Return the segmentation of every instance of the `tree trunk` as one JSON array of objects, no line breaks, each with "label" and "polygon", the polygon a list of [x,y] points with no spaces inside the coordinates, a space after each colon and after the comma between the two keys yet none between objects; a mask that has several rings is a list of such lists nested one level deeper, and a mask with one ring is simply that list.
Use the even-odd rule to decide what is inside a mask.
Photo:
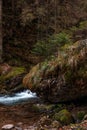
[{"label": "tree trunk", "polygon": [[0,64],[2,61],[2,0],[0,0]]}]

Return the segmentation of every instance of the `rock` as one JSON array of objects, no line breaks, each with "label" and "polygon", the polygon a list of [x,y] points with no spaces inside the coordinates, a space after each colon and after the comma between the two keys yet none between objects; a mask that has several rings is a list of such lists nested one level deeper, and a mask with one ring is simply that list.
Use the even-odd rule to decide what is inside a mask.
[{"label": "rock", "polygon": [[33,126],[30,126],[27,128],[23,130],[37,130],[37,127]]},{"label": "rock", "polygon": [[2,75],[4,75],[10,72],[12,68],[11,66],[6,63],[2,63],[4,64],[0,64],[0,75],[4,74]]},{"label": "rock", "polygon": [[24,130],[22,129],[23,123],[22,122],[18,122],[15,127],[16,130]]},{"label": "rock", "polygon": [[[83,39],[87,37],[87,29],[86,28],[84,29],[77,29],[77,30],[73,32],[73,39],[77,41],[78,40]],[[86,24],[87,26],[87,23]]]},{"label": "rock", "polygon": [[83,40],[79,41],[72,45],[65,45],[64,47],[60,48],[59,56],[49,61],[45,60],[47,61],[40,63],[35,66],[30,70],[29,74],[26,75],[23,80],[23,83],[25,87],[30,89],[31,91],[36,92],[38,96],[39,96],[45,100],[56,103],[57,102],[61,102],[75,100],[82,97],[87,96],[87,39],[85,40]]},{"label": "rock", "polygon": [[51,125],[52,125],[53,128],[57,128],[61,127],[61,126],[60,122],[56,121],[57,120],[54,120]]},{"label": "rock", "polygon": [[3,126],[2,125],[2,130],[11,130],[15,127],[14,126],[13,124],[8,124]]},{"label": "rock", "polygon": [[51,105],[41,104],[34,104],[32,107],[33,110],[37,112],[50,112],[54,107],[54,105],[49,104]]},{"label": "rock", "polygon": [[73,118],[70,112],[65,109],[62,110],[58,112],[60,113],[55,113],[53,117],[54,119],[60,122],[64,125],[66,125],[72,123],[73,123]]},{"label": "rock", "polygon": [[87,120],[85,118],[85,120],[80,123],[83,124],[85,123],[87,126]]},{"label": "rock", "polygon": [[77,124],[76,122],[76,124],[72,124],[67,126],[63,126],[63,130],[87,130],[87,120],[86,120],[82,122]]},{"label": "rock", "polygon": [[45,126],[43,125],[47,126],[51,125],[52,121],[48,116],[44,116],[42,117],[41,117],[40,121],[38,122],[41,126]]},{"label": "rock", "polygon": [[[0,93],[4,94],[7,94],[8,91],[8,93],[10,92],[14,92],[25,89],[22,87],[24,86],[20,84],[22,84],[22,81],[26,71],[25,72],[25,68],[21,67],[9,67],[9,65],[5,64],[6,65],[1,65],[0,68],[2,68],[3,71],[2,72],[0,76]],[[6,93],[5,92],[6,90]]]},{"label": "rock", "polygon": [[24,124],[22,122],[18,122],[17,125],[17,126],[21,126],[20,127]]},{"label": "rock", "polygon": [[23,130],[22,127],[18,127],[16,126],[14,130]]},{"label": "rock", "polygon": [[87,114],[86,114],[83,119],[84,120],[82,121],[87,120]]}]

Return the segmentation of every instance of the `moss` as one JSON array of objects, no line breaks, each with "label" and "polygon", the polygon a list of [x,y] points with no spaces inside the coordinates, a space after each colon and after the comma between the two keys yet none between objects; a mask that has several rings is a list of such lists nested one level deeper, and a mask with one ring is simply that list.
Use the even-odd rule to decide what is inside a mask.
[{"label": "moss", "polygon": [[71,44],[65,44],[65,45],[61,47],[61,49],[62,51],[67,50],[70,45]]},{"label": "moss", "polygon": [[72,31],[77,31],[79,29],[75,26],[73,26],[69,29]]},{"label": "moss", "polygon": [[62,110],[58,112],[60,113],[55,113],[54,117],[53,118],[58,121],[59,121],[64,125],[65,125],[69,124],[73,122],[73,119],[71,113],[65,109]]},{"label": "moss", "polygon": [[32,106],[32,110],[38,112],[42,112],[46,111],[44,112],[48,111],[48,112],[52,110],[54,107],[54,105],[48,104],[50,105],[42,104],[35,104]]},{"label": "moss", "polygon": [[69,70],[65,73],[65,78],[66,82],[71,82],[71,81],[73,77],[73,71]]},{"label": "moss", "polygon": [[[86,88],[87,70],[86,59],[86,55],[84,51],[84,47],[86,49],[84,46],[86,41],[85,40],[79,41],[72,45],[62,47],[62,49],[66,49],[64,51],[60,51],[59,55],[52,60],[49,61],[49,60],[39,64],[32,68],[32,69],[29,74],[26,75],[23,80],[24,86],[29,87],[32,91],[36,91],[38,93],[39,97],[40,95],[44,97],[50,99],[48,100],[52,100],[51,95],[52,96],[54,97],[58,97],[54,99],[61,100],[65,101],[67,100],[71,100],[77,97],[79,97],[80,93],[79,93],[82,88],[82,94]],[[45,90],[47,89],[52,91],[48,91],[48,95],[49,97],[50,98],[46,97]],[[63,94],[61,98],[60,95],[61,97],[61,88],[63,93],[64,91],[64,96]],[[56,88],[60,87],[60,90]],[[83,90],[83,85],[85,86]],[[67,96],[67,92],[69,93]],[[74,96],[72,95],[77,94]],[[57,91],[57,92],[55,91],[56,89]],[[63,97],[66,96],[66,98]],[[70,99],[67,98],[70,97]],[[50,93],[52,92],[53,94]],[[50,94],[51,96],[49,96]],[[65,55],[67,56],[64,56]],[[60,99],[59,98],[60,96]]]},{"label": "moss", "polygon": [[62,104],[56,104],[54,109],[55,113],[57,113],[63,109],[64,107],[64,105]]},{"label": "moss", "polygon": [[79,111],[77,114],[77,118],[79,121],[83,120],[84,117],[86,113],[83,111]]},{"label": "moss", "polygon": [[5,78],[6,79],[13,77],[14,77],[25,72],[25,69],[23,68],[18,67],[14,67],[11,72],[6,75]]},{"label": "moss", "polygon": [[46,61],[39,64],[32,68],[29,74],[29,78],[28,76],[29,79],[27,83],[26,81],[26,85],[28,83],[33,83],[31,87],[31,88],[35,88],[36,87],[37,89],[39,82],[40,84],[41,79],[44,79],[42,78],[46,76],[47,77],[51,76],[55,74],[55,72],[54,72],[57,65],[57,62],[52,60],[51,59],[51,63],[50,61]]},{"label": "moss", "polygon": [[72,26],[70,30],[73,32],[74,31],[83,30],[81,29],[86,29],[87,27],[87,20],[83,21],[81,21],[78,26],[79,27],[75,26]]},{"label": "moss", "polygon": [[85,21],[80,22],[79,28],[82,29],[83,29],[87,28],[87,20]]},{"label": "moss", "polygon": [[23,73],[25,73],[25,68],[21,67],[13,67],[11,71],[9,71],[9,73],[1,75],[0,78],[0,82],[3,83],[4,81],[12,78]]},{"label": "moss", "polygon": [[[83,77],[81,76],[86,77],[87,77],[87,65],[83,66],[85,67],[80,67],[79,71],[78,72],[78,76]],[[84,74],[84,72],[85,72],[85,73]]]}]

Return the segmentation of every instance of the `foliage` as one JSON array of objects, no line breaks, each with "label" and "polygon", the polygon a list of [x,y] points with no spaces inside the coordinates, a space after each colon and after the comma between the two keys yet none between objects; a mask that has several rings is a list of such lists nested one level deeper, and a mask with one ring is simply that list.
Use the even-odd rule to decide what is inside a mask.
[{"label": "foliage", "polygon": [[62,32],[58,34],[55,34],[51,36],[45,41],[38,41],[35,45],[32,51],[34,54],[43,56],[48,57],[52,55],[56,54],[56,52],[57,52],[59,47],[63,46],[63,45],[71,43],[71,41],[69,37],[70,36],[65,33],[62,33]]},{"label": "foliage", "polygon": [[80,22],[79,28],[83,29],[87,28],[87,20],[85,21]]},{"label": "foliage", "polygon": [[78,121],[79,119],[80,121],[83,120],[84,117],[86,113],[83,111],[79,111],[77,114]]},{"label": "foliage", "polygon": [[[33,54],[32,56],[30,52],[32,49],[34,44],[36,43],[37,37],[38,34],[41,33],[38,37],[42,40],[42,39],[54,34],[55,32],[58,33],[61,31],[69,31],[69,35],[71,33],[72,38],[76,39],[73,37],[74,29],[77,29],[78,31],[78,26],[83,27],[86,29],[87,26],[86,21],[85,22],[87,16],[86,15],[87,13],[86,8],[87,4],[86,0],[82,1],[73,1],[65,2],[64,0],[63,4],[60,2],[56,0],[56,6],[54,0],[50,0],[49,2],[45,0],[46,1],[34,0],[30,0],[6,1],[5,3],[5,0],[3,2],[3,23],[2,21],[3,27],[3,51],[4,55],[3,56],[5,61],[11,62],[14,64],[14,60],[12,61],[13,57],[19,57],[20,60],[23,65],[28,62],[32,64],[36,64],[35,59],[33,62]],[[58,47],[57,39],[55,40],[49,38],[49,40],[44,42],[46,42],[46,45],[45,44],[42,46],[46,46],[46,51],[43,52],[46,54],[36,53],[36,50],[35,53],[36,54],[44,56],[48,56],[51,54],[55,53]],[[59,40],[61,44],[63,44],[65,40],[63,36],[65,36],[64,34],[59,36],[61,37]],[[20,42],[16,43],[15,40],[16,39]],[[13,43],[15,42],[16,44],[15,45],[11,44],[11,42]],[[72,5],[76,5],[73,7],[73,11],[72,9]],[[38,57],[37,63],[38,62],[40,58]],[[56,44],[54,46],[54,43],[56,40]],[[79,24],[80,20],[82,23]],[[58,35],[54,36],[52,37],[58,37],[56,36]],[[72,29],[69,28],[73,27],[72,28]],[[50,43],[47,42],[51,41],[50,42]],[[41,44],[37,45],[40,46],[40,45]],[[83,7],[85,8],[80,8]],[[62,41],[60,40],[63,39]],[[77,17],[78,15],[78,19]],[[84,26],[85,24],[85,28]]]},{"label": "foliage", "polygon": [[69,35],[63,32],[61,32],[61,33],[53,35],[50,39],[50,43],[54,43],[59,45],[57,46],[62,46],[66,44],[71,42],[70,37]]},{"label": "foliage", "polygon": [[72,26],[70,29],[70,31],[73,31],[71,32],[75,31],[82,30],[87,28],[87,20],[83,21],[81,21],[78,26]]}]

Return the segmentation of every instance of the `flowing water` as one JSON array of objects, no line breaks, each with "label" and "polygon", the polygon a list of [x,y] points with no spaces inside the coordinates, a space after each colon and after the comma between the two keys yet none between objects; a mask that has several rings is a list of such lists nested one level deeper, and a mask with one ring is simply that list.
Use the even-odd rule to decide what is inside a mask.
[{"label": "flowing water", "polygon": [[38,99],[38,98],[34,92],[33,94],[30,90],[26,90],[21,92],[20,92],[10,95],[0,95],[0,104],[9,105],[19,104],[18,103],[29,101],[27,102],[34,100]]}]

